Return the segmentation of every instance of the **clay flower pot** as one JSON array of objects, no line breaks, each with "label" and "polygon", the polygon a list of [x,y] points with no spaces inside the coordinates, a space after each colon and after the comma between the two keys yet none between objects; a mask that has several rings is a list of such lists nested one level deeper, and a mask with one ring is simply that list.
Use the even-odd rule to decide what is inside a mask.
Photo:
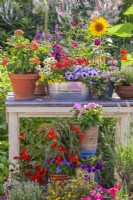
[{"label": "clay flower pot", "polygon": [[9,74],[9,77],[11,81],[12,87],[14,94],[15,100],[29,100],[33,99],[35,89],[35,85],[36,81],[38,78],[39,77],[38,74]]},{"label": "clay flower pot", "polygon": [[57,184],[61,186],[62,187],[66,185],[67,184],[67,180],[71,177],[67,174],[49,174],[48,176],[50,180],[50,181],[53,186]]},{"label": "clay flower pot", "polygon": [[36,85],[34,94],[37,95],[46,95],[46,88],[44,84],[45,83],[41,83],[37,85]]},{"label": "clay flower pot", "polygon": [[95,150],[97,149],[97,145],[98,137],[99,126],[93,126],[91,127],[90,127],[85,131],[84,135],[84,139],[85,140],[81,141],[81,150]]},{"label": "clay flower pot", "polygon": [[122,99],[133,99],[133,85],[119,85],[115,87],[116,92],[118,96]]}]

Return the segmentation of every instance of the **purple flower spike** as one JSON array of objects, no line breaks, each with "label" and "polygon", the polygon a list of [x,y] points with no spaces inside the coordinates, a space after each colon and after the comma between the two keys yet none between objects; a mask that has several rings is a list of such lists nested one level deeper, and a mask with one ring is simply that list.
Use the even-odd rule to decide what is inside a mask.
[{"label": "purple flower spike", "polygon": [[60,41],[62,39],[61,35],[57,32],[56,31],[55,35],[58,41]]},{"label": "purple flower spike", "polygon": [[36,30],[35,40],[39,40],[40,38],[40,31],[38,27]]},{"label": "purple flower spike", "polygon": [[94,43],[96,46],[100,46],[101,42],[100,43],[100,39],[96,39],[95,38]]},{"label": "purple flower spike", "polygon": [[48,36],[48,41],[51,42],[52,42],[52,37],[50,33],[48,31],[47,38]]},{"label": "purple flower spike", "polygon": [[73,107],[74,109],[79,110],[83,107],[82,106],[80,103],[75,103]]},{"label": "purple flower spike", "polygon": [[58,32],[59,27],[57,23],[55,26],[55,32]]},{"label": "purple flower spike", "polygon": [[56,170],[57,175],[58,174],[62,172],[62,168],[61,170],[60,167],[57,167]]},{"label": "purple flower spike", "polygon": [[42,33],[42,41],[44,41],[46,37],[44,31]]}]

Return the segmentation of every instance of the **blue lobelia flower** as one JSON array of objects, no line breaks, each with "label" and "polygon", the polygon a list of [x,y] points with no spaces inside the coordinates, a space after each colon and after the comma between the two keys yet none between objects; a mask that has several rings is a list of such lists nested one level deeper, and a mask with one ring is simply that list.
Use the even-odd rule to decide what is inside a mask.
[{"label": "blue lobelia flower", "polygon": [[57,167],[56,170],[57,175],[58,174],[62,172],[62,168],[61,170],[60,167]]}]

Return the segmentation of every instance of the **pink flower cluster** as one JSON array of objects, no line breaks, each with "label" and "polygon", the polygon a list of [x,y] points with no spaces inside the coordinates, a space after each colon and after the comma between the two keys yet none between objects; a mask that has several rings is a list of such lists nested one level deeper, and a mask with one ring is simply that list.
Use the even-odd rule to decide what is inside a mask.
[{"label": "pink flower cluster", "polygon": [[104,194],[108,195],[110,196],[110,200],[116,200],[116,195],[117,191],[121,189],[120,185],[119,184],[115,184],[113,188],[108,189],[101,187],[103,186],[98,186],[99,189],[100,187],[101,193],[96,190],[92,190],[90,193],[90,196],[86,197],[81,197],[80,200],[104,200],[105,198],[104,199]]}]

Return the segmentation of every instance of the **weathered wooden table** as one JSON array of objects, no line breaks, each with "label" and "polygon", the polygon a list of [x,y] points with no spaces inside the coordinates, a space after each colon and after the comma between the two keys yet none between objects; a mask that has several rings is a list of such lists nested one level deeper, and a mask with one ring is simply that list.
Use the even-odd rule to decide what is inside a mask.
[{"label": "weathered wooden table", "polygon": [[[34,99],[30,101],[15,101],[12,93],[9,93],[6,100],[6,113],[8,126],[9,140],[10,147],[9,148],[9,158],[12,163],[16,163],[16,160],[12,160],[14,156],[19,156],[19,142],[18,138],[19,132],[19,119],[22,117],[71,117],[73,113],[69,111],[73,108],[72,107],[75,102],[71,102],[53,101],[48,98],[49,97],[42,96],[38,96],[34,97]],[[128,100],[130,101],[114,99],[113,100],[107,101],[95,101],[95,103],[98,103],[103,106],[104,116],[107,117],[111,117],[116,118],[116,138],[120,140],[123,143],[127,142],[126,141],[126,134],[129,129],[131,116],[133,112],[133,100]],[[90,102],[82,102],[83,105],[88,103]]]}]

